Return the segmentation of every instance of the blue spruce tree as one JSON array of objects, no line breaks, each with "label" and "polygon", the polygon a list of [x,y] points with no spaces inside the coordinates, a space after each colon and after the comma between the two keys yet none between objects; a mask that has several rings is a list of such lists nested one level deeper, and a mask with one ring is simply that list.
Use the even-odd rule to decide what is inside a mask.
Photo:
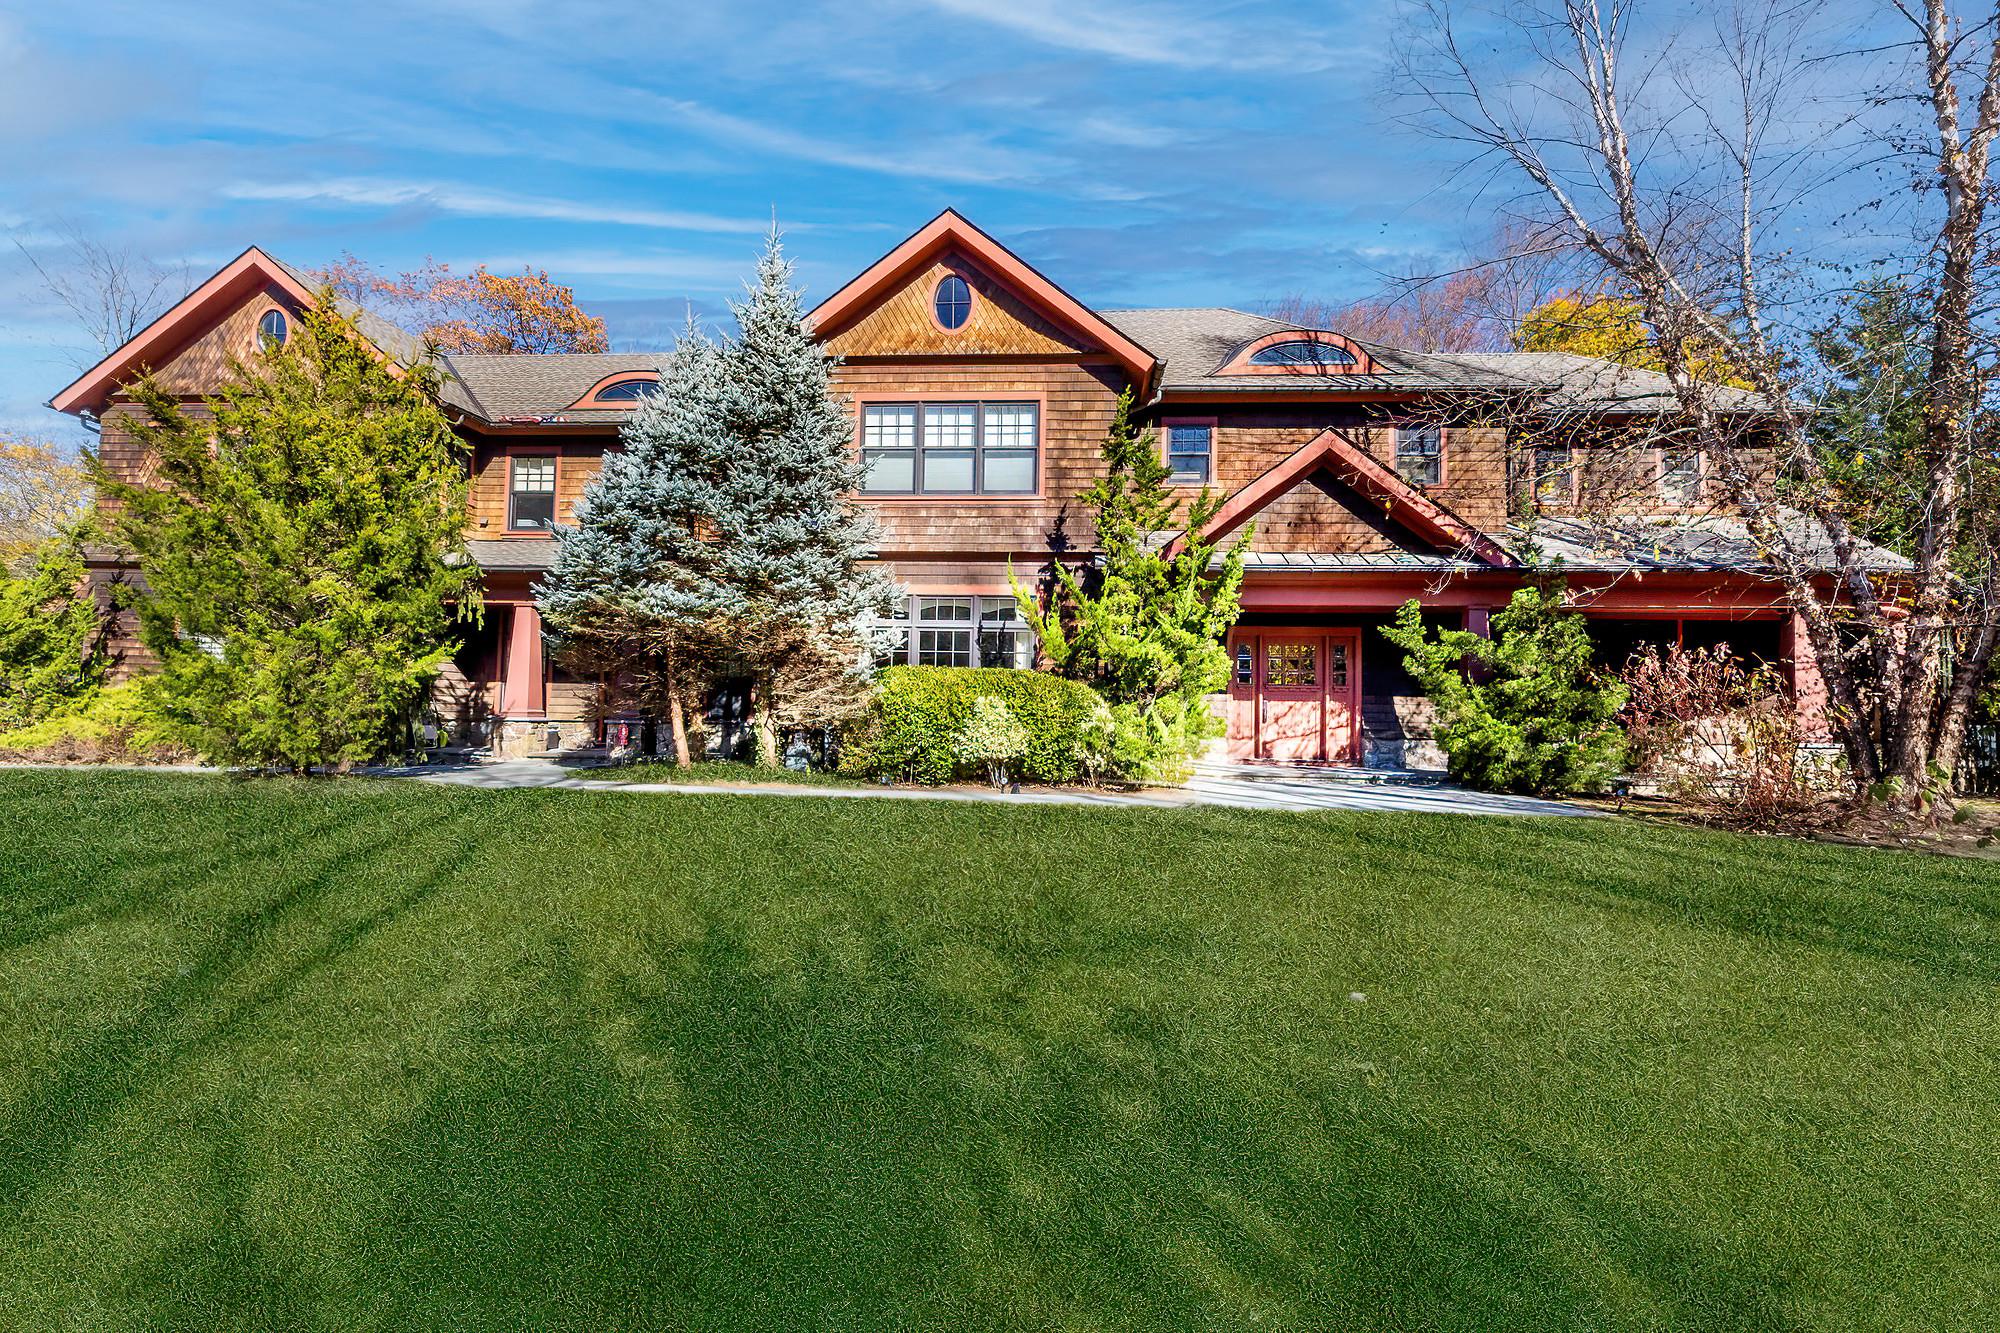
[{"label": "blue spruce tree", "polygon": [[699,700],[718,669],[726,619],[737,597],[718,577],[718,556],[711,537],[721,484],[734,466],[733,446],[723,429],[725,359],[721,348],[703,333],[691,317],[663,371],[659,391],[641,403],[621,432],[622,451],[610,453],[576,505],[574,526],[557,527],[557,560],[535,592],[558,650],[577,666],[611,673],[642,710],[669,723],[677,764],[692,763],[687,737],[687,701]]},{"label": "blue spruce tree", "polygon": [[861,478],[849,409],[832,391],[832,361],[810,336],[792,270],[775,229],[769,237],[747,300],[733,308],[741,333],[724,347],[723,427],[736,455],[715,486],[713,518],[715,582],[735,595],[733,646],[749,676],[759,763],[776,763],[781,728],[829,721],[845,701],[860,699],[869,623],[893,613],[900,592],[884,570],[868,562],[876,551],[874,519],[854,500]]}]

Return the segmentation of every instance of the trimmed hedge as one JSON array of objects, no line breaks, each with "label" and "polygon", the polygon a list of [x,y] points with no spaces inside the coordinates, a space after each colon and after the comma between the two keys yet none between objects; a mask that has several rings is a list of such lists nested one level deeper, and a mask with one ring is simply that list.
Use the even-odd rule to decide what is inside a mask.
[{"label": "trimmed hedge", "polygon": [[840,772],[868,776],[882,774],[934,784],[973,774],[975,767],[957,758],[957,743],[979,697],[1002,699],[1029,734],[1027,752],[1010,767],[1021,778],[1050,783],[1072,782],[1084,773],[1079,754],[1082,722],[1102,706],[1098,694],[1087,685],[1033,670],[1001,668],[953,668],[898,666],[881,671],[869,709],[847,731],[842,741]]}]

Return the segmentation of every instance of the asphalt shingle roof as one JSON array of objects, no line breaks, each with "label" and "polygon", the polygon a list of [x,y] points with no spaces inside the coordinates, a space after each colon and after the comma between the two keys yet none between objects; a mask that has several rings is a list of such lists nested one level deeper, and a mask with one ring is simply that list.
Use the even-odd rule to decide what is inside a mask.
[{"label": "asphalt shingle roof", "polygon": [[[1162,392],[1195,389],[1272,393],[1310,390],[1346,393],[1555,390],[1543,405],[1553,409],[1610,412],[1656,412],[1676,407],[1665,376],[1570,353],[1420,353],[1356,339],[1376,363],[1380,373],[1363,375],[1223,375],[1216,373],[1247,343],[1274,332],[1305,330],[1305,326],[1228,307],[1113,310],[1101,312],[1105,319],[1163,360]],[[1754,408],[1760,399],[1742,390],[1719,390],[1723,407]]]},{"label": "asphalt shingle roof", "polygon": [[445,376],[447,401],[488,421],[530,417],[539,418],[560,414],[572,421],[618,422],[629,416],[629,409],[603,408],[568,409],[590,387],[607,376],[623,372],[659,370],[666,354],[659,352],[628,353],[507,354],[459,353],[441,357],[441,369]]}]

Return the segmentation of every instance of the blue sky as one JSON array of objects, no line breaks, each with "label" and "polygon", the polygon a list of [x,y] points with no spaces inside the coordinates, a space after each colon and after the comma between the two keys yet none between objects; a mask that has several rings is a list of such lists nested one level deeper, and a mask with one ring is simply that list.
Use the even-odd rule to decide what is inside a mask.
[{"label": "blue sky", "polygon": [[74,428],[38,405],[93,358],[71,320],[43,300],[15,240],[42,254],[61,221],[202,277],[254,241],[296,265],[317,265],[348,249],[384,268],[415,266],[427,253],[456,266],[545,267],[608,320],[615,347],[661,346],[688,299],[711,311],[736,290],[775,209],[811,293],[825,294],[943,207],[956,207],[1085,300],[1098,305],[1256,304],[1296,292],[1337,299],[1368,294],[1385,274],[1445,261],[1485,232],[1478,206],[1450,180],[1449,150],[1395,124],[1380,106],[1391,19],[1387,4],[1129,4],[1103,0],[858,0],[822,6],[437,0],[421,5],[84,1],[0,10],[0,364],[0,426],[62,436]]}]

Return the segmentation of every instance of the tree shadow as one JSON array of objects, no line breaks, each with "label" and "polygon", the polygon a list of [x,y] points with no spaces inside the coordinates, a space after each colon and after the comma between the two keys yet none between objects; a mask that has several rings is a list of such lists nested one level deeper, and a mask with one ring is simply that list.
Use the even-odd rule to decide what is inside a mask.
[{"label": "tree shadow", "polygon": [[1095,986],[1087,968],[1019,975],[974,997],[935,984],[895,935],[777,960],[737,930],[714,926],[620,977],[597,977],[575,956],[551,965],[547,1007],[479,1043],[478,1058],[451,1073],[416,1114],[380,1138],[355,1272],[368,1275],[379,1326],[468,1329],[1139,1328],[1555,1329],[1656,1326],[1789,1328],[1787,1272],[1755,1246],[1692,1233],[1607,1191],[1600,1177],[1558,1157],[1355,1110],[1352,1086],[1297,1087],[1204,1045],[1171,1008],[1104,1000],[1070,1010],[1051,985]]}]

